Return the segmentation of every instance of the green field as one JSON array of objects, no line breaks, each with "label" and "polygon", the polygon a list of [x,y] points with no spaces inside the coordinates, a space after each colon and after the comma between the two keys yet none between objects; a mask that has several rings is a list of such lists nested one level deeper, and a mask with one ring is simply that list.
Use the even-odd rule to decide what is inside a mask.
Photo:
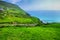
[{"label": "green field", "polygon": [[[31,15],[24,11],[24,10],[19,7],[19,6],[16,5],[8,2],[5,2],[5,1],[0,0],[0,40],[60,40],[60,23],[55,23],[53,22],[53,23],[43,23],[43,21],[38,18],[30,15]],[[27,24],[27,25],[13,25],[13,28],[11,24]],[[36,25],[33,25],[33,26],[29,25],[29,24],[36,24]],[[3,25],[3,24],[6,24],[6,25]],[[5,26],[8,25],[7,27]],[[1,9],[3,9],[2,11]],[[8,25],[9,23],[10,25]],[[2,25],[2,26],[1,26]],[[23,27],[24,26],[24,27]],[[34,26],[34,27],[33,27]]]},{"label": "green field", "polygon": [[46,27],[3,27],[5,28],[0,28],[0,40],[60,40],[60,28],[56,28],[48,27],[50,28]]}]

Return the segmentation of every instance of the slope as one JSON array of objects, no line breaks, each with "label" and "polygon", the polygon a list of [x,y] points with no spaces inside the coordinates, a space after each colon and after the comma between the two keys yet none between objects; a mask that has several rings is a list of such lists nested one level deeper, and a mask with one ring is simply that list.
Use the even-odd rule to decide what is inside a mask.
[{"label": "slope", "polygon": [[38,18],[30,16],[29,14],[16,5],[14,4],[9,3],[4,1],[0,1],[0,24],[5,24],[9,23],[10,24],[37,24],[38,25],[43,23],[38,19]]}]

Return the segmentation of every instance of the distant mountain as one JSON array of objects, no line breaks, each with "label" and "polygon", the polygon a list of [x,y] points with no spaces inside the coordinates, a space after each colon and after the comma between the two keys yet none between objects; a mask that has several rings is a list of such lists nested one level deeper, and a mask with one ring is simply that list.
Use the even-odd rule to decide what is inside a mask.
[{"label": "distant mountain", "polygon": [[39,25],[43,23],[38,19],[38,18],[30,16],[29,14],[16,5],[14,4],[9,3],[4,1],[0,1],[0,24],[3,23],[7,24],[5,23],[13,24],[11,23],[20,24],[35,24]]}]

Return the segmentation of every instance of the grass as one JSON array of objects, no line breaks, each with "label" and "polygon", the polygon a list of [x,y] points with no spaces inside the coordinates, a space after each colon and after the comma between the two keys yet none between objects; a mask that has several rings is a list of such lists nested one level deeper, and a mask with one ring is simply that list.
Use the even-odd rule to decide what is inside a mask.
[{"label": "grass", "polygon": [[7,27],[3,28],[0,28],[0,40],[60,40],[59,36],[60,38],[60,28],[55,28],[49,27],[51,28],[45,27]]},{"label": "grass", "polygon": [[[11,17],[11,14],[8,18],[8,16],[3,18],[4,19],[0,19],[0,23],[7,22],[16,22],[21,23],[25,24],[23,23],[27,24],[31,24],[36,23],[36,24],[41,21],[36,18],[23,18],[15,17]],[[40,22],[40,24],[41,24],[41,23]]]}]

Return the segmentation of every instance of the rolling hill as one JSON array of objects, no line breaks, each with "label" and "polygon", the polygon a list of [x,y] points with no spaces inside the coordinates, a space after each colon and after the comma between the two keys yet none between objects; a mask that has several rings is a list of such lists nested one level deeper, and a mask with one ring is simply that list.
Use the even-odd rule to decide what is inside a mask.
[{"label": "rolling hill", "polygon": [[39,20],[39,18],[30,16],[29,14],[16,5],[14,4],[3,1],[0,1],[0,24],[34,24],[38,25],[42,24],[42,21]]}]

